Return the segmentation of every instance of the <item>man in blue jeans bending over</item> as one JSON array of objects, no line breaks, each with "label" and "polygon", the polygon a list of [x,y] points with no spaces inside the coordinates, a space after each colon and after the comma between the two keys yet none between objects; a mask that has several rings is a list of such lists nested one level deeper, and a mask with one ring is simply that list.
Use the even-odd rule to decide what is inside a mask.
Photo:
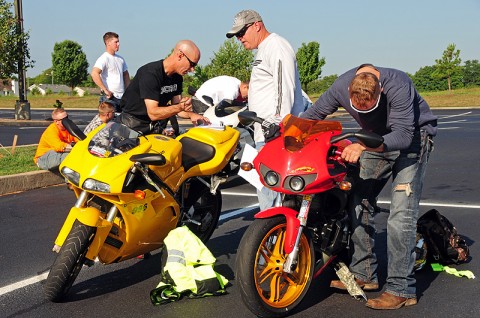
[{"label": "man in blue jeans bending over", "polygon": [[[334,83],[301,117],[311,119],[323,119],[328,115],[333,113],[342,106],[356,121],[363,128],[383,136],[384,142],[382,146],[374,149],[368,148],[360,143],[353,143],[345,148],[342,154],[344,160],[351,163],[360,162],[360,181],[357,185],[351,214],[353,251],[351,263],[349,267],[360,287],[366,290],[375,290],[379,288],[377,272],[378,263],[374,250],[375,229],[374,218],[376,199],[391,176],[392,178],[391,203],[387,226],[387,245],[388,269],[385,292],[378,297],[367,301],[366,306],[375,309],[397,309],[403,306],[409,306],[417,304],[414,270],[415,259],[416,229],[419,206],[426,166],[433,146],[432,137],[436,135],[437,118],[433,115],[427,103],[417,92],[407,74],[401,71],[389,68],[377,67],[370,64],[364,64],[341,75]],[[341,281],[333,280],[330,287],[346,289]]]}]

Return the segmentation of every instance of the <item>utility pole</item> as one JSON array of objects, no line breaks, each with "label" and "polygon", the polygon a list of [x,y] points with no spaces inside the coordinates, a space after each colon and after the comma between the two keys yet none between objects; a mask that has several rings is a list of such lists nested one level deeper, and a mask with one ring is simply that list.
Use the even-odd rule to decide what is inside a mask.
[{"label": "utility pole", "polygon": [[[22,40],[17,43],[17,49],[19,54],[18,67],[19,96],[19,100],[16,101],[15,110],[15,119],[18,120],[18,119],[31,120],[30,105],[26,98],[25,75],[26,73],[24,67],[25,63],[24,44]],[[15,9],[15,13],[17,20],[17,35],[23,35],[23,15],[22,0],[15,0],[14,3]]]}]

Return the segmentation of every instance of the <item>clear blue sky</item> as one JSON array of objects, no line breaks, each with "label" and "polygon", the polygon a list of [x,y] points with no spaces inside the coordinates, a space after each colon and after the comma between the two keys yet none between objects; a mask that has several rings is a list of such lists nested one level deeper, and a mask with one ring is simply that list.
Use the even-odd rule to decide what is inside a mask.
[{"label": "clear blue sky", "polygon": [[27,76],[34,77],[51,66],[51,55],[55,43],[70,39],[80,44],[85,52],[91,69],[96,59],[105,49],[102,38],[104,32],[113,31],[120,35],[120,55],[125,57],[132,77],[142,65],[165,57],[179,39],[192,39],[203,52],[199,65],[207,65],[226,39],[225,34],[230,28],[235,14],[242,9],[254,9],[260,13],[268,30],[280,34],[290,42],[296,51],[304,43],[315,41],[320,43],[320,56],[327,58],[321,76],[341,73],[364,62],[370,62],[380,66],[391,67],[414,73],[422,66],[433,65],[450,43],[454,43],[461,52],[462,61],[480,59],[480,0],[404,0],[400,1],[370,0],[266,0],[262,1],[198,0],[161,1],[157,0],[130,1],[124,0],[85,0],[81,1],[35,0],[23,0],[24,29],[30,32],[29,46],[32,59],[36,61],[35,67],[28,70]]}]

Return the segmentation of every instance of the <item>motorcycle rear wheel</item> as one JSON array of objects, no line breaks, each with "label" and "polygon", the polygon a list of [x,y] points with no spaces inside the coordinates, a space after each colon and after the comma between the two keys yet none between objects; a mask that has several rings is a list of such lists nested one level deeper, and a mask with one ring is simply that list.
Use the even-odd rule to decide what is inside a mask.
[{"label": "motorcycle rear wheel", "polygon": [[308,290],[313,276],[314,260],[314,253],[312,241],[302,232],[299,247],[298,262],[291,274],[283,272],[283,265],[287,256],[284,251],[286,228],[286,220],[282,215],[273,218],[263,219],[256,219],[248,228],[243,236],[238,249],[236,261],[236,278],[239,284],[243,302],[253,314],[259,317],[281,317],[289,314],[301,302]]},{"label": "motorcycle rear wheel", "polygon": [[193,215],[192,219],[202,224],[198,225],[184,220],[180,225],[186,225],[196,236],[200,238],[202,242],[206,243],[212,235],[218,224],[222,206],[222,201],[221,194],[218,190],[215,194],[211,193],[209,188],[202,183],[198,182],[193,182],[190,188],[188,203],[186,205],[186,212],[193,208]]},{"label": "motorcycle rear wheel", "polygon": [[80,271],[85,261],[85,256],[92,241],[95,233],[95,228],[87,226],[76,221],[71,230],[51,268],[44,287],[45,294],[47,299],[53,302],[59,302],[65,297]]}]

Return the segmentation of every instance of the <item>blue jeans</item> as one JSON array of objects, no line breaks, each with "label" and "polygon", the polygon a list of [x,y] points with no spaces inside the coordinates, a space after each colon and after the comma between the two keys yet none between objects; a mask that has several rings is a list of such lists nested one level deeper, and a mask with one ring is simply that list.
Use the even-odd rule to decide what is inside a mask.
[{"label": "blue jeans", "polygon": [[413,269],[415,262],[416,226],[419,210],[419,203],[421,196],[426,167],[433,144],[432,138],[423,131],[416,131],[411,145],[407,150],[382,153],[364,152],[360,159],[360,181],[356,184],[351,213],[353,251],[350,269],[355,276],[364,281],[378,282],[377,269],[377,258],[374,251],[375,233],[375,224],[374,219],[376,199],[391,176],[392,178],[391,202],[387,225],[387,255],[388,259],[386,287],[387,292],[396,296],[408,298],[416,297],[415,277]]},{"label": "blue jeans", "polygon": [[37,165],[40,169],[45,170],[54,170],[58,169],[58,168],[61,163],[69,153],[67,152],[56,152],[52,150],[50,150],[43,155],[37,159]]},{"label": "blue jeans", "polygon": [[[261,192],[257,188],[257,194],[259,202],[259,205],[260,211],[270,208],[274,206],[275,200],[279,195],[280,197],[280,193],[273,191],[266,187],[263,187]],[[260,150],[265,144],[265,142],[257,142],[254,147],[258,150]]]}]

